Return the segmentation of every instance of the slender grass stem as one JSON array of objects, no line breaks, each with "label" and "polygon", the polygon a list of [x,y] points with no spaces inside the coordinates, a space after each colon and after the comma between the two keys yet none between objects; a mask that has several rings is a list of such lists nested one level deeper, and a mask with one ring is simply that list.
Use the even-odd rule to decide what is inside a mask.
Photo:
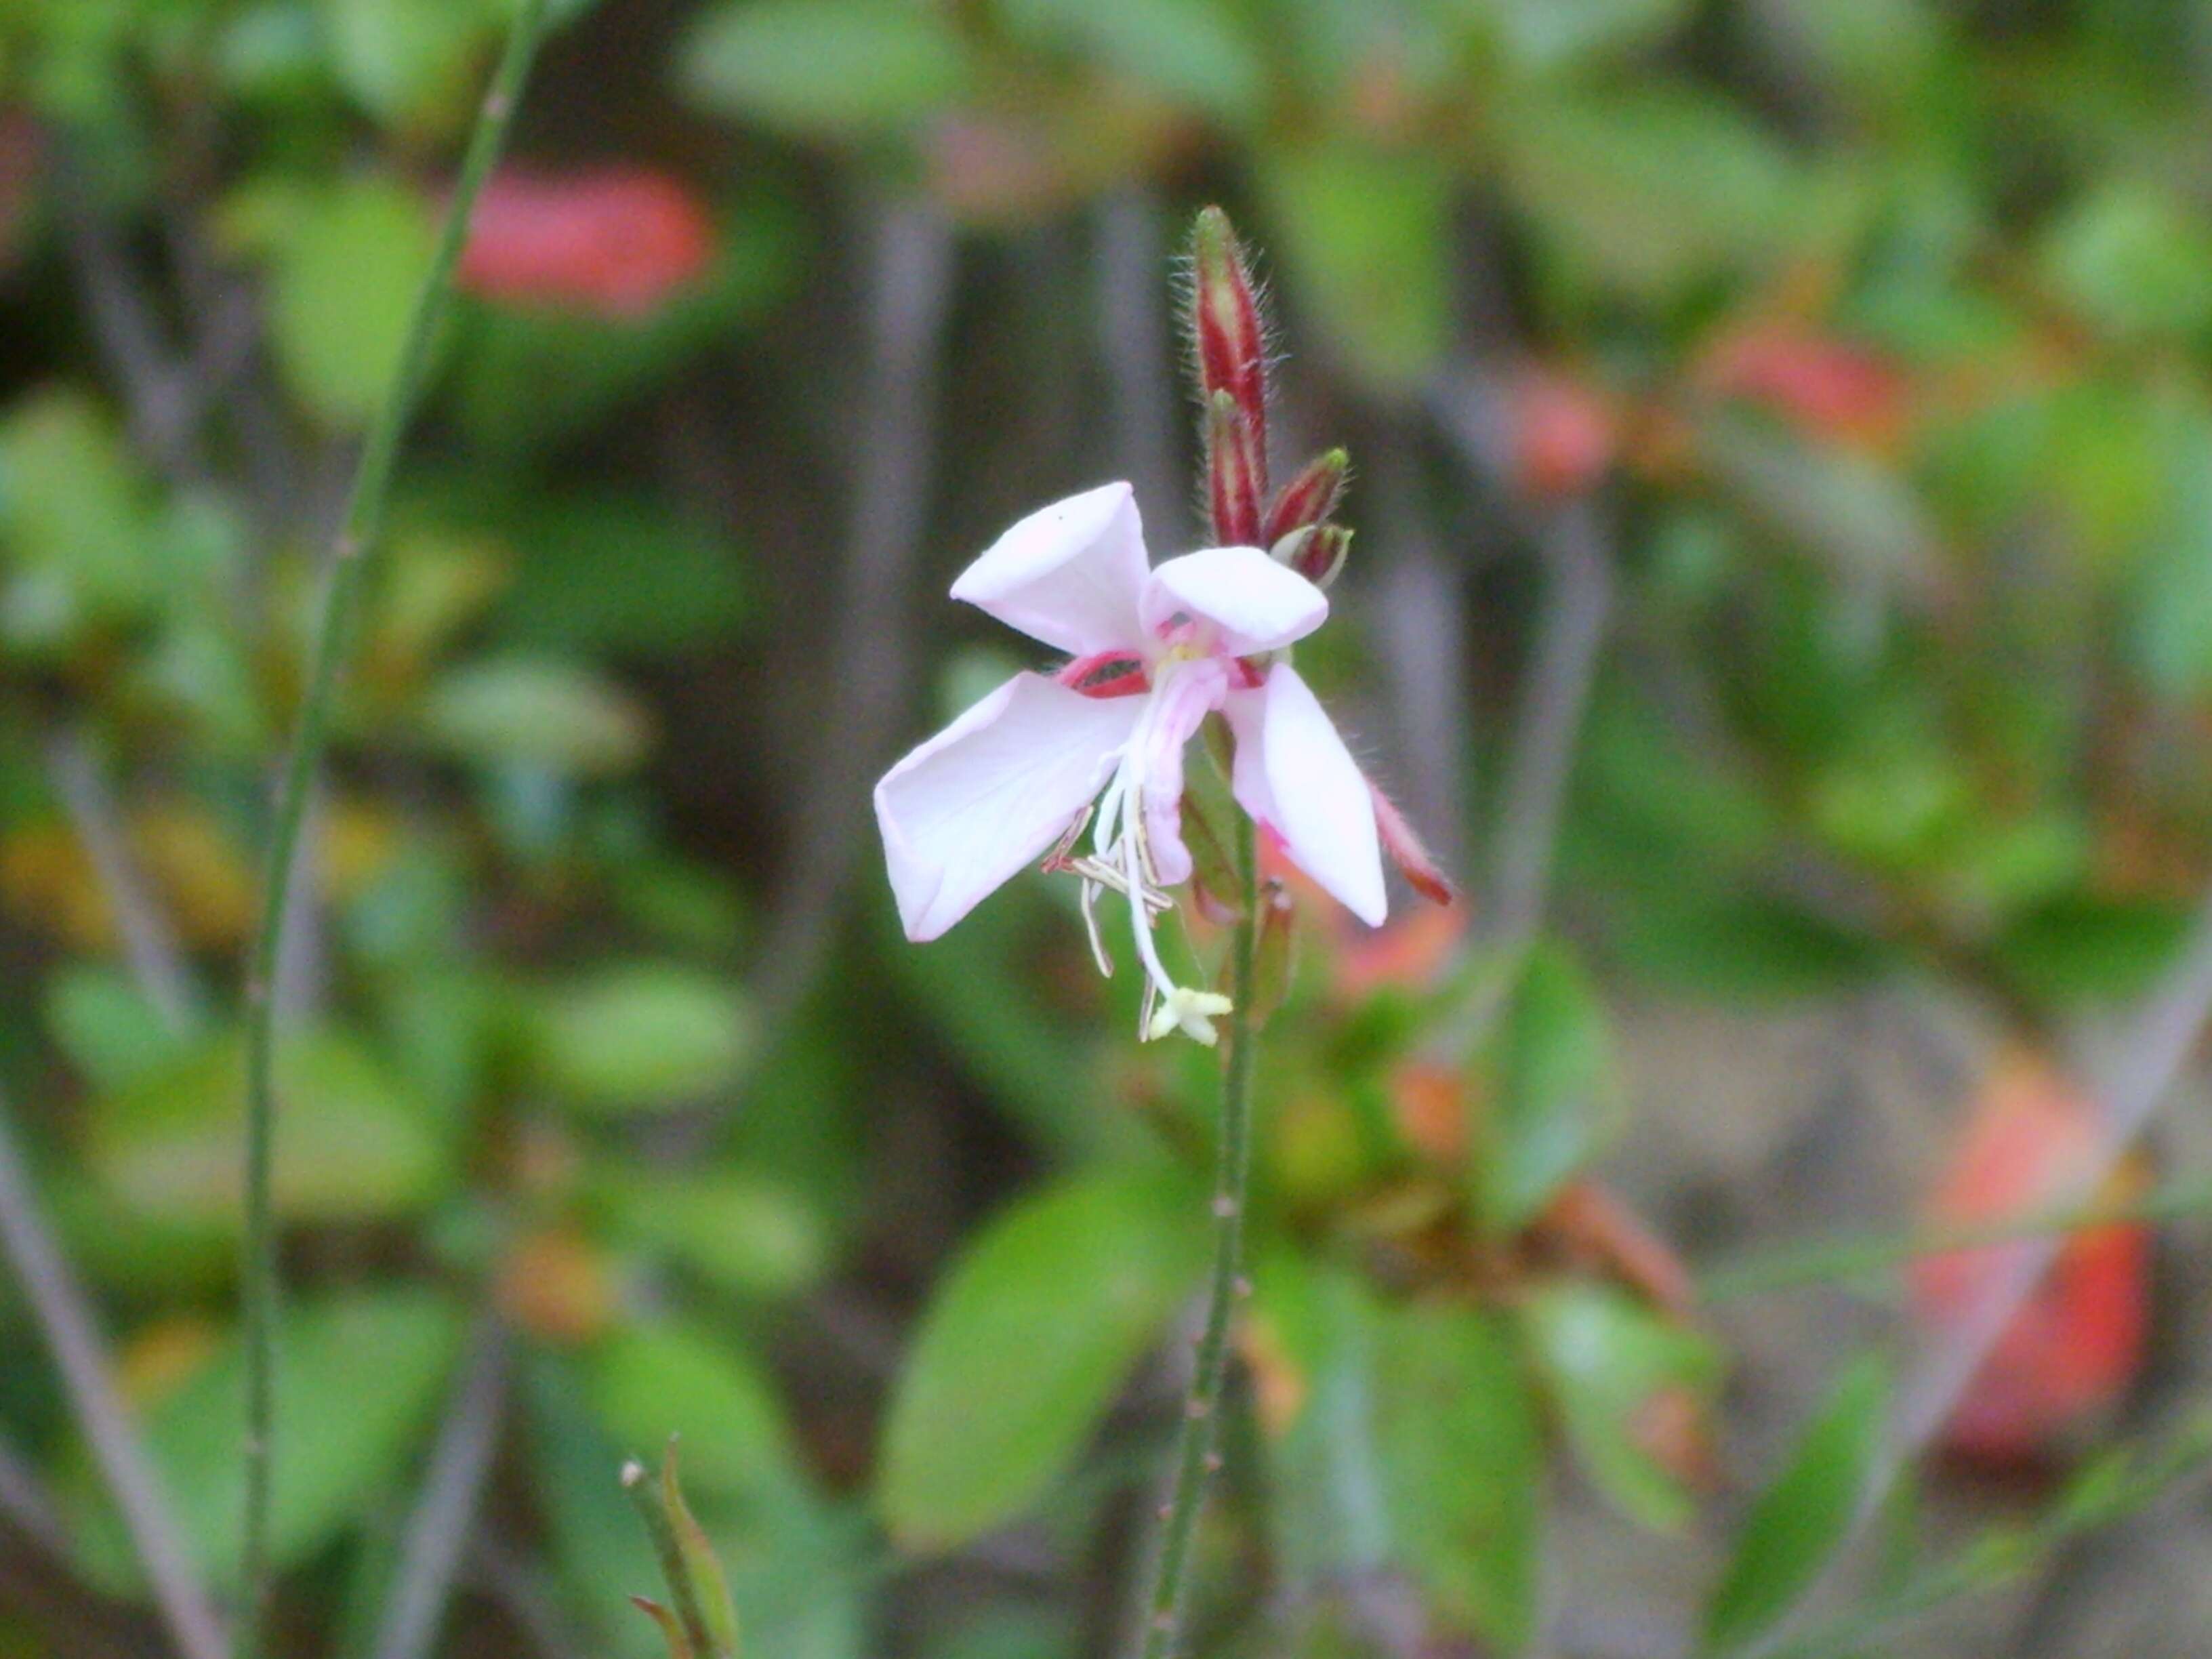
[{"label": "slender grass stem", "polygon": [[1710,1305],[1832,1281],[1857,1279],[1931,1255],[2069,1236],[2083,1230],[2167,1221],[2212,1212],[2212,1181],[2197,1180],[2124,1200],[2099,1199],[1990,1221],[1931,1229],[1925,1231],[1848,1238],[1773,1251],[1711,1268],[1699,1277],[1699,1298]]},{"label": "slender grass stem", "polygon": [[1218,1468],[1218,1424],[1235,1304],[1248,1294],[1242,1267],[1243,1228],[1251,1156],[1252,1078],[1259,1021],[1254,1016],[1259,915],[1257,833],[1249,819],[1239,819],[1237,853],[1243,903],[1231,947],[1231,992],[1212,1204],[1215,1249],[1204,1323],[1179,1438],[1172,1492],[1166,1507],[1143,1637],[1143,1659],[1170,1659],[1178,1643],[1189,1547],[1209,1475]]},{"label": "slender grass stem", "polygon": [[379,541],[398,448],[421,392],[473,207],[506,138],[544,27],[545,0],[520,0],[503,54],[481,107],[442,232],[416,300],[399,361],[383,404],[367,435],[337,540],[315,634],[305,693],[279,784],[264,870],[260,927],[253,945],[246,994],[246,1094],[245,1228],[241,1270],[246,1372],[241,1595],[235,1651],[245,1659],[259,1654],[269,1589],[268,1539],[273,1457],[275,1340],[279,1296],[271,1191],[276,1110],[274,1082],[276,1012],[274,984],[285,933],[306,808],[323,750],[340,672],[365,586],[370,553]]}]

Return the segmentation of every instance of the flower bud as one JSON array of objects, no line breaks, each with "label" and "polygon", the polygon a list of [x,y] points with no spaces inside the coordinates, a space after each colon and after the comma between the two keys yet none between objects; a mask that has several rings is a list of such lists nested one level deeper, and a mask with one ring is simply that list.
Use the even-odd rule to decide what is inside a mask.
[{"label": "flower bud", "polygon": [[1233,393],[1224,388],[1210,394],[1206,412],[1205,443],[1208,501],[1217,544],[1237,546],[1259,544],[1265,467],[1259,456],[1256,436]]},{"label": "flower bud", "polygon": [[1341,572],[1354,533],[1348,527],[1333,525],[1311,525],[1293,531],[1271,545],[1271,556],[1321,588],[1326,589]]},{"label": "flower bud", "polygon": [[1295,903],[1281,880],[1270,879],[1261,895],[1254,964],[1254,987],[1249,1015],[1255,1022],[1266,1020],[1287,1000],[1295,972]]},{"label": "flower bud", "polygon": [[1329,517],[1340,498],[1348,475],[1348,454],[1341,448],[1334,448],[1316,458],[1279,492],[1268,510],[1263,527],[1264,544],[1273,548],[1297,530],[1322,524]]},{"label": "flower bud", "polygon": [[1264,332],[1258,300],[1247,262],[1225,214],[1216,206],[1200,211],[1194,230],[1191,327],[1201,394],[1210,410],[1218,395],[1227,392],[1251,434],[1257,494],[1266,494],[1266,368]]}]

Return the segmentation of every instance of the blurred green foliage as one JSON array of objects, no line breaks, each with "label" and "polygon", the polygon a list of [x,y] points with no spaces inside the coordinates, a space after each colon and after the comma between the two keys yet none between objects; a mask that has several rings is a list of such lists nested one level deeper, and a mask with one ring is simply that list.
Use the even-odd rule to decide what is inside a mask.
[{"label": "blurred green foliage", "polygon": [[[1096,399],[1064,342],[995,310],[999,267],[1133,198],[1163,222],[1224,194],[1273,271],[1301,418],[1342,417],[1414,459],[1425,421],[1479,381],[1501,452],[1469,471],[1437,464],[1425,499],[1498,663],[1473,687],[1466,760],[1502,771],[1540,605],[1506,574],[1499,526],[1601,495],[1616,534],[1604,553],[1620,592],[1560,828],[1556,924],[1533,941],[1405,921],[1378,945],[1301,895],[1304,939],[1263,1065],[1252,1294],[1226,1502],[1200,1535],[1206,1651],[1369,1652],[1358,1589],[1385,1574],[1415,1587],[1426,1625],[1525,1650],[1541,1632],[1559,1467],[1633,1526],[1680,1536],[1711,1518],[1728,1354],[1620,1228],[1597,1222],[1595,1171],[1634,1100],[1607,1000],[1622,986],[1757,1006],[1892,975],[1936,975],[2001,1008],[2019,1034],[2139,994],[2172,962],[2212,830],[2212,232],[2197,159],[2205,40],[2190,8],[2055,0],[2026,8],[1930,0],[577,0],[522,126],[524,165],[551,178],[617,160],[677,179],[709,228],[648,304],[611,305],[609,263],[649,240],[632,220],[548,222],[440,341],[432,410],[409,455],[316,811],[312,921],[282,992],[300,1017],[282,1057],[285,1331],[276,1542],[300,1653],[353,1651],[334,1608],[374,1603],[472,1318],[490,1307],[516,1334],[514,1403],[447,1651],[504,1651],[520,1577],[583,1646],[649,1656],[660,1638],[626,1601],[657,1581],[616,1483],[623,1456],[681,1437],[701,1523],[728,1563],[749,1650],[778,1659],[1103,1651],[1083,1574],[1134,1553],[1129,1504],[1161,1446],[1157,1373],[1201,1262],[1212,1060],[1193,1048],[1137,1049],[1134,988],[1091,976],[1070,893],[1028,881],[924,951],[904,945],[864,867],[869,923],[838,936],[828,968],[771,999],[794,804],[844,733],[787,729],[822,705],[863,304],[839,265],[869,203],[916,198],[960,228],[985,325],[933,347],[989,373],[942,411],[935,571],[986,532],[958,502],[1044,500],[1069,465],[1036,399],[1081,411]],[[238,1394],[236,966],[252,923],[269,768],[298,696],[308,613],[349,447],[381,396],[506,0],[0,0],[0,1064],[70,1255],[98,1294],[145,1433],[202,1565],[232,1570]],[[1783,1616],[1839,1541],[1869,1467],[1881,1376],[1853,1370],[1751,1509],[1703,1616],[1717,1649],[1753,1640]],[[0,1444],[21,1447],[58,1495],[87,1597],[142,1594],[27,1308],[0,1274]],[[1375,596],[1418,527],[1376,489],[1341,594]],[[1348,701],[1389,680],[1378,649],[1316,642],[1315,678]],[[1045,1539],[1054,1571],[1006,1589],[990,1553],[1010,1527]],[[95,1637],[0,1622],[0,1654],[93,1651]],[[926,681],[964,702],[981,653],[928,656]]]}]

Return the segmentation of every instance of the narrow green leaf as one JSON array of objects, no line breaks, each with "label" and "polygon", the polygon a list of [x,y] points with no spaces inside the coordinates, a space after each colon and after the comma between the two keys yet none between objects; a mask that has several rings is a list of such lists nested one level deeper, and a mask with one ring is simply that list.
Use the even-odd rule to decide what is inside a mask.
[{"label": "narrow green leaf", "polygon": [[678,1470],[677,1440],[672,1437],[665,1453],[659,1480],[659,1499],[673,1532],[683,1564],[704,1620],[713,1649],[712,1659],[736,1659],[738,1644],[738,1616],[719,1558],[684,1497]]},{"label": "narrow green leaf", "polygon": [[694,1659],[690,1644],[684,1634],[681,1624],[672,1611],[664,1605],[641,1595],[634,1595],[631,1599],[634,1605],[653,1620],[660,1631],[669,1648],[670,1659]]},{"label": "narrow green leaf", "polygon": [[1789,1462],[1757,1500],[1739,1532],[1733,1556],[1707,1604],[1705,1620],[1705,1644],[1715,1652],[1735,1649],[1765,1632],[1795,1603],[1850,1529],[1869,1470],[1881,1443],[1888,1389],[1887,1370],[1879,1356],[1869,1354],[1848,1370],[1800,1440]]}]

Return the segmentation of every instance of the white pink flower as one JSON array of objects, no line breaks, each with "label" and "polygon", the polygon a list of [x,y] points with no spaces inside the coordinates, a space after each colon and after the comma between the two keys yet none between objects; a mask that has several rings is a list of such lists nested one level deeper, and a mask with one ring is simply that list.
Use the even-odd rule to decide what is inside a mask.
[{"label": "white pink flower", "polygon": [[[891,883],[908,937],[934,939],[1010,877],[1058,845],[1085,882],[1086,916],[1098,889],[1111,888],[1129,898],[1137,951],[1148,975],[1143,1035],[1154,1038],[1176,1029],[1210,1044],[1226,998],[1177,986],[1159,957],[1152,921],[1193,867],[1181,830],[1184,747],[1212,712],[1223,713],[1236,741],[1231,787],[1239,804],[1277,838],[1288,858],[1367,924],[1380,925],[1386,911],[1376,796],[1318,701],[1286,660],[1272,656],[1319,627],[1329,607],[1320,588],[1255,546],[1206,548],[1150,568],[1131,487],[1117,482],[1062,501],[1019,520],[957,580],[951,592],[1072,658],[1060,674],[1018,673],[898,763],[879,781],[873,797]],[[1095,801],[1089,854],[1074,853]]]}]

